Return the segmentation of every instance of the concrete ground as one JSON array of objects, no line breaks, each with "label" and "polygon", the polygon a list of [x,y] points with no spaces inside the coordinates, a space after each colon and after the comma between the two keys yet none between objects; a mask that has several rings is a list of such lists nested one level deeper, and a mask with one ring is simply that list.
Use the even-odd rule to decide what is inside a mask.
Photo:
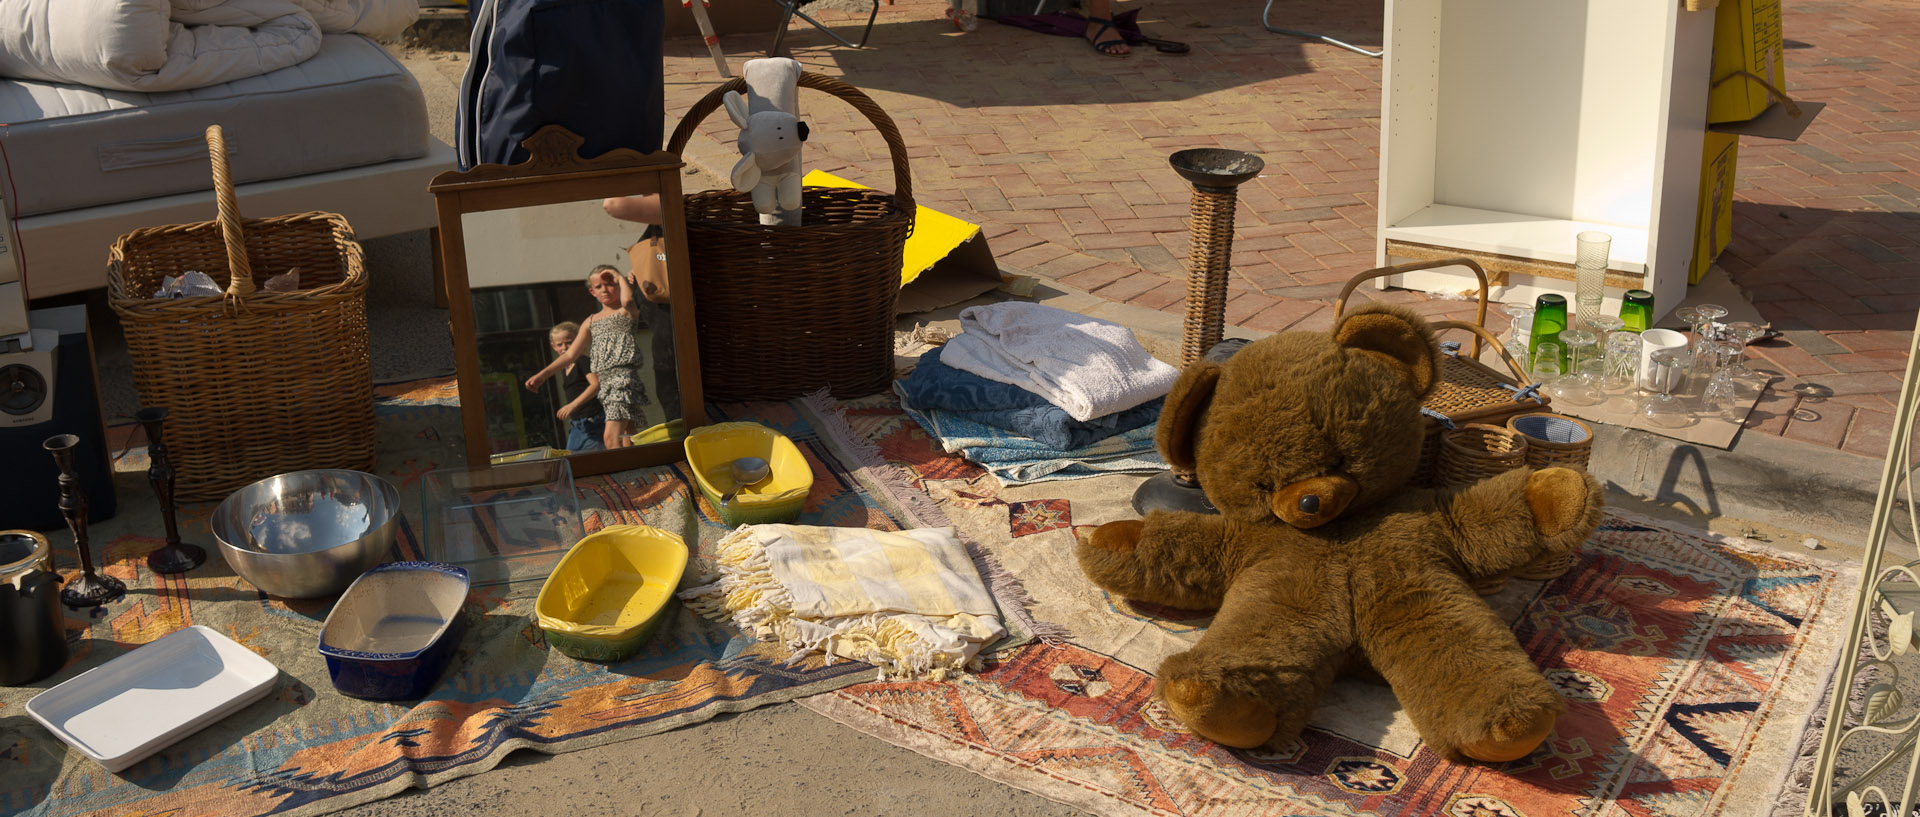
[{"label": "concrete ground", "polygon": [[[1252,2],[1148,8],[1148,29],[1195,45],[1184,63],[1145,50],[1124,62],[1095,56],[1083,45],[982,22],[982,30],[961,35],[936,16],[940,2],[903,0],[884,6],[871,51],[842,50],[797,22],[788,41],[809,70],[829,72],[871,92],[903,124],[921,203],[982,223],[1004,270],[1041,278],[1043,301],[1133,326],[1152,348],[1178,343],[1183,283],[1185,192],[1163,168],[1171,148],[1217,144],[1269,153],[1270,183],[1244,198],[1229,321],[1244,335],[1324,321],[1331,286],[1371,264],[1372,201],[1379,64],[1349,52],[1264,32]],[[1858,146],[1823,132],[1807,146],[1764,146],[1742,164],[1741,227],[1725,264],[1748,296],[1765,286],[1755,304],[1790,335],[1765,357],[1794,377],[1826,377],[1839,387],[1831,411],[1797,415],[1797,398],[1778,397],[1728,452],[1600,425],[1594,465],[1617,507],[1797,549],[1811,536],[1821,543],[1815,558],[1857,558],[1871,510],[1897,377],[1913,313],[1901,281],[1911,279],[1913,191],[1878,165],[1834,171],[1877,175],[1848,202],[1827,201],[1820,225],[1788,229],[1761,221],[1792,176],[1803,196],[1824,177],[1806,161],[1859,165]],[[880,742],[791,705],[782,704],[635,741],[550,757],[521,750],[493,771],[343,812],[354,815],[494,813],[843,815],[926,813],[1054,815],[1078,811]],[[376,379],[450,373],[451,346],[427,283],[427,242],[421,233],[366,241],[374,288],[370,301]],[[1896,25],[1882,11],[1819,4],[1789,20],[1789,37],[1810,29],[1833,35],[1815,44],[1839,56],[1788,53],[1854,126],[1862,116],[1842,102],[1909,112],[1913,99],[1912,62],[1820,62],[1852,57],[1851,33],[1861,25]],[[1850,264],[1833,247],[1868,256],[1876,274],[1849,306],[1829,297],[1825,313],[1779,304],[1811,297],[1782,281],[1778,255],[1812,251],[1792,269]],[[452,142],[453,102],[465,55],[444,40],[395,50],[424,86],[438,138]],[[668,43],[669,118],[720,80],[697,39]],[[1316,8],[1287,23],[1377,46],[1378,5],[1370,12]],[[721,121],[711,120],[689,147],[688,191],[722,186],[711,170],[731,165]],[[131,414],[130,368],[102,308],[101,366],[110,414]],[[862,137],[856,145],[822,146],[818,168],[874,179],[885,150]],[[763,53],[768,35],[724,36],[733,64]],[[1906,168],[1905,131],[1883,131],[1887,163]],[[1903,311],[1857,313],[1878,292]],[[1446,315],[1454,304],[1410,298],[1431,314]],[[853,19],[830,9],[816,15],[843,27]],[[951,319],[957,307],[902,322]],[[1249,138],[1250,118],[1268,135]]]}]

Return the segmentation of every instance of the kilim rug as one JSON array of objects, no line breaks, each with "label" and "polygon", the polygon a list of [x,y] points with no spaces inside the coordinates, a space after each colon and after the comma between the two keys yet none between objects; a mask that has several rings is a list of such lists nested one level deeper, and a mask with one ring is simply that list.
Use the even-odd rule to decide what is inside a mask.
[{"label": "kilim rug", "polygon": [[[487,770],[516,747],[556,753],[622,741],[875,678],[872,666],[844,661],[787,666],[785,650],[761,645],[679,609],[640,655],[613,666],[579,662],[546,648],[530,613],[539,582],[474,588],[466,607],[470,627],[450,668],[426,700],[406,705],[368,703],[335,692],[314,645],[332,600],[286,601],[269,598],[235,575],[213,551],[205,523],[214,503],[182,506],[183,537],[209,547],[210,561],[181,577],[158,577],[145,568],[144,555],[162,544],[158,507],[144,477],[143,449],[134,448],[118,464],[119,515],[91,526],[95,561],[129,586],[128,596],[92,617],[76,612],[67,619],[73,657],[64,671],[29,688],[0,688],[0,814],[62,815],[119,814],[215,815],[320,814]],[[192,623],[210,626],[267,658],[282,670],[276,689],[264,699],[116,775],[64,745],[27,716],[23,706],[33,694]],[[924,526],[914,510],[928,498],[895,478],[899,470],[859,455],[830,401],[716,408],[716,419],[755,419],[788,434],[812,463],[816,479],[801,522],[892,530]],[[450,379],[382,387],[378,403],[379,471],[401,488],[409,515],[418,511],[417,482],[430,470],[463,462],[453,385]],[[727,531],[675,467],[663,467],[579,480],[577,490],[591,530],[606,524],[642,522],[673,531],[700,548],[686,580],[697,580],[709,546]],[[394,557],[419,558],[419,527],[411,518],[402,524]],[[70,534],[50,531],[63,571],[77,569]],[[1024,617],[1009,615],[1010,627],[1020,630]]]},{"label": "kilim rug", "polygon": [[1584,548],[1578,568],[1552,582],[1516,582],[1489,601],[1512,621],[1520,641],[1566,697],[1570,708],[1547,743],[1528,758],[1497,766],[1449,764],[1424,748],[1384,685],[1342,680],[1299,740],[1251,751],[1230,750],[1186,734],[1151,697],[1151,673],[1163,656],[1187,647],[1207,624],[1208,612],[1146,607],[1110,597],[1084,581],[1071,554],[1075,536],[1106,520],[1131,516],[1128,500],[1139,478],[1111,476],[996,490],[977,467],[950,456],[883,399],[848,406],[849,421],[935,497],[962,534],[986,544],[1032,595],[1035,615],[1071,629],[1072,637],[1001,652],[984,673],[943,682],[854,685],[800,703],[868,734],[1031,792],[1101,814],[1216,815],[1310,814],[1505,817],[1556,815],[1744,815],[1770,799],[1831,669],[1855,580],[1830,565],[1762,549],[1754,543],[1677,530],[1613,512]]}]

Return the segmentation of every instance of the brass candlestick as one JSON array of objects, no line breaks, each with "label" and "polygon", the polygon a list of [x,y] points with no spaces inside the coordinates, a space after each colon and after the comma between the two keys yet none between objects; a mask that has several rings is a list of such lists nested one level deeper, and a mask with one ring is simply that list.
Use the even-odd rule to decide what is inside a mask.
[{"label": "brass candlestick", "polygon": [[[1187,312],[1184,326],[1181,365],[1186,367],[1206,356],[1222,361],[1239,348],[1237,344],[1222,345],[1237,187],[1261,174],[1265,162],[1254,154],[1229,149],[1200,148],[1178,151],[1168,159],[1175,172],[1194,186],[1190,206]],[[1216,513],[1193,473],[1175,470],[1152,476],[1136,490],[1132,500],[1133,509],[1142,514],[1154,509]]]},{"label": "brass candlestick", "polygon": [[108,604],[122,597],[126,591],[125,585],[116,578],[96,574],[92,560],[88,540],[87,500],[79,485],[80,480],[73,467],[73,449],[79,442],[79,437],[70,433],[47,438],[42,445],[52,455],[60,472],[59,479],[60,494],[59,507],[73,535],[82,567],[82,575],[68,582],[61,592],[61,601],[71,608],[96,607]]},{"label": "brass candlestick", "polygon": [[174,498],[174,474],[162,438],[162,425],[169,412],[165,407],[147,407],[137,411],[134,418],[141,424],[147,438],[150,463],[148,479],[160,502],[166,532],[166,545],[148,555],[147,562],[150,569],[163,574],[183,573],[204,563],[206,556],[205,550],[197,545],[181,543],[177,528]]}]

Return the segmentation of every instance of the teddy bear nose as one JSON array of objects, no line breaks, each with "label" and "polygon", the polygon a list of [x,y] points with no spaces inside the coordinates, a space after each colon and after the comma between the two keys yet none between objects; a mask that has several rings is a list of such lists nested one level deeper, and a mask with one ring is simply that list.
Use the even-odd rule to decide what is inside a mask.
[{"label": "teddy bear nose", "polygon": [[1307,479],[1282,487],[1274,496],[1271,502],[1272,511],[1283,521],[1298,528],[1313,528],[1331,521],[1339,516],[1358,493],[1358,484],[1348,477],[1331,475]]}]

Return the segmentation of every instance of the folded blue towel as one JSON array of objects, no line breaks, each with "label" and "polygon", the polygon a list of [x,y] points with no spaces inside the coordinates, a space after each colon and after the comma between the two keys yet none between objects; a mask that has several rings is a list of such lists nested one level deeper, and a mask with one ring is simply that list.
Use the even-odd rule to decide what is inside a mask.
[{"label": "folded blue towel", "polygon": [[1157,421],[1165,399],[1160,397],[1133,408],[1084,421],[1074,420],[1064,409],[1049,402],[1045,397],[1017,386],[999,382],[955,368],[940,361],[940,347],[924,352],[912,373],[901,382],[903,401],[921,410],[933,410],[1028,437],[1046,447],[1061,451],[1085,448],[1101,440],[1151,426]]},{"label": "folded blue towel", "polygon": [[968,413],[919,408],[906,397],[905,381],[898,381],[895,390],[902,395],[902,409],[946,449],[980,465],[1003,484],[1008,485],[1099,476],[1111,473],[1154,473],[1167,467],[1154,449],[1154,425],[1149,424],[1070,450],[1057,449],[1011,431],[977,422]]}]

